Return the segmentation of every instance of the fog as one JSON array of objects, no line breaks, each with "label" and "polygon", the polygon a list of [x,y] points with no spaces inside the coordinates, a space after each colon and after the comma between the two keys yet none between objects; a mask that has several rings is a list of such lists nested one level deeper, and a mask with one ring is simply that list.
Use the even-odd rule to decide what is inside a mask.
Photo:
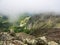
[{"label": "fog", "polygon": [[4,14],[9,17],[9,19],[11,22],[16,21],[19,16],[18,14],[25,13],[26,12],[30,13],[34,13],[47,12],[52,12],[50,11],[55,12],[60,12],[60,0],[0,0],[0,13],[3,14]]}]

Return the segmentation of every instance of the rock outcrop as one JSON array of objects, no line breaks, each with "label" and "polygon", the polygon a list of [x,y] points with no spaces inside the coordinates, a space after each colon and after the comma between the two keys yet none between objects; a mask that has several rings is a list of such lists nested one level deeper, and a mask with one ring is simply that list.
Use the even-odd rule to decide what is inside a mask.
[{"label": "rock outcrop", "polygon": [[[21,33],[16,33],[16,36],[12,38],[12,36],[9,33],[0,34],[2,38],[0,38],[1,40],[0,40],[0,43],[1,45],[52,45],[53,44],[53,45],[58,45],[58,43],[56,43],[55,41],[48,41],[47,38],[45,36],[42,36],[42,37],[38,37],[37,38],[31,35],[22,32]],[[3,38],[4,40],[1,39]],[[4,38],[3,38],[4,37]]]}]

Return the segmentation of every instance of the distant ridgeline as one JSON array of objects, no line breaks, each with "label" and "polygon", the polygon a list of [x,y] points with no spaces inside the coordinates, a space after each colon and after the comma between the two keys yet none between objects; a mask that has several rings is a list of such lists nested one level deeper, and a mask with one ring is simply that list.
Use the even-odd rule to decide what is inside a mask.
[{"label": "distant ridgeline", "polygon": [[0,20],[1,18],[7,20],[8,20],[8,17],[3,15],[4,14],[0,14]]}]

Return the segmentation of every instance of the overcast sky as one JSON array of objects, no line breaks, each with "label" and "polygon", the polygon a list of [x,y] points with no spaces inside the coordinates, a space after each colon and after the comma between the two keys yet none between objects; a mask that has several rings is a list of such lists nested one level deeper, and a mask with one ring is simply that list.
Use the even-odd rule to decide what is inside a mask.
[{"label": "overcast sky", "polygon": [[16,18],[18,16],[15,14],[27,12],[31,13],[35,13],[42,12],[51,11],[60,12],[60,0],[0,0],[0,13],[9,14],[6,16],[10,16],[11,20],[13,16],[14,17]]}]

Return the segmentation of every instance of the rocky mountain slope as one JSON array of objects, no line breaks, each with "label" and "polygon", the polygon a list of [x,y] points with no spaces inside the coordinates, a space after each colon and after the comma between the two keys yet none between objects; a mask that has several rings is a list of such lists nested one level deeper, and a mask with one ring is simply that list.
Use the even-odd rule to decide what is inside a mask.
[{"label": "rocky mountain slope", "polygon": [[59,42],[60,42],[60,15],[56,14],[57,15],[53,14],[42,14],[38,15],[35,15],[30,18],[27,24],[27,28],[32,31],[30,33],[30,34],[36,36],[34,37],[45,36],[49,39],[52,40]]}]

